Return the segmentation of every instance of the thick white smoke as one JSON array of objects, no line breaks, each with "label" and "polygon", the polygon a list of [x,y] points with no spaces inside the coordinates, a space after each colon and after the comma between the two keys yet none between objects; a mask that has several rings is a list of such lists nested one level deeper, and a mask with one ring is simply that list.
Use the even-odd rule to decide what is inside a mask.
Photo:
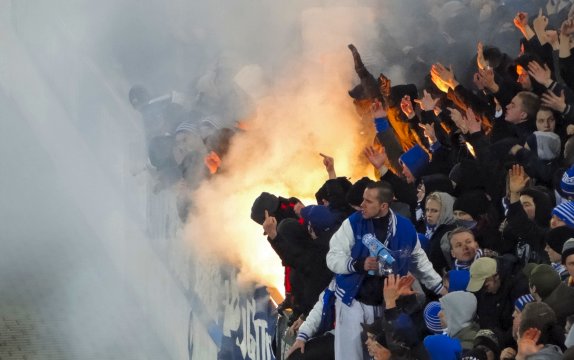
[{"label": "thick white smoke", "polygon": [[[33,324],[53,324],[50,341],[58,346],[49,350],[71,358],[178,359],[187,358],[188,299],[185,290],[203,294],[207,315],[216,318],[221,298],[219,263],[232,263],[241,270],[242,279],[280,286],[282,273],[279,260],[263,237],[261,229],[249,219],[250,204],[261,191],[309,199],[326,178],[318,152],[334,155],[338,175],[357,178],[367,171],[359,156],[360,148],[371,140],[361,133],[362,126],[347,92],[357,81],[347,44],[355,43],[372,73],[385,72],[397,84],[410,79],[413,62],[439,60],[449,63],[441,49],[448,47],[442,26],[457,9],[456,2],[359,0],[270,2],[262,0],[167,1],[145,0],[61,0],[28,2],[7,0],[0,2],[0,199],[0,237],[5,255],[0,263],[0,312],[27,316]],[[139,113],[130,106],[127,95],[132,84],[144,84],[155,97],[174,90],[190,95],[212,97],[237,91],[250,95],[251,113],[240,103],[215,103],[228,109],[220,124],[232,127],[237,120],[247,120],[248,130],[235,137],[221,173],[201,185],[194,195],[194,210],[183,230],[175,210],[175,186],[157,195],[153,193],[154,180],[146,168],[147,158],[144,130]],[[473,1],[468,8],[475,16],[486,1]],[[411,54],[408,50],[422,45],[434,52]],[[37,338],[46,339],[39,328]],[[469,38],[470,49],[476,40]]]}]

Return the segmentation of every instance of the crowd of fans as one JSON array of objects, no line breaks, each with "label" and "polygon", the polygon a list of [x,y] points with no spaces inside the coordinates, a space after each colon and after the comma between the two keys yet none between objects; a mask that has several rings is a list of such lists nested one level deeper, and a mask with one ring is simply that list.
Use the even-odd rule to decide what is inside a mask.
[{"label": "crowd of fans", "polygon": [[[518,12],[512,22],[523,35],[517,59],[488,44],[478,44],[471,73],[456,73],[439,63],[432,64],[423,90],[411,84],[394,86],[383,74],[377,80],[365,67],[355,46],[349,45],[361,84],[349,92],[361,115],[369,112],[376,135],[375,143],[363,152],[380,176],[378,180],[364,178],[352,183],[345,177],[337,177],[334,158],[321,154],[329,178],[316,192],[317,205],[305,205],[296,198],[277,196],[264,191],[253,203],[251,218],[262,226],[270,244],[285,265],[287,298],[278,310],[292,309],[290,330],[297,334],[287,359],[436,359],[574,359],[574,333],[571,327],[574,313],[574,139],[574,60],[574,12],[569,2],[551,1],[536,15]],[[464,85],[464,78],[471,78],[472,86]]]}]

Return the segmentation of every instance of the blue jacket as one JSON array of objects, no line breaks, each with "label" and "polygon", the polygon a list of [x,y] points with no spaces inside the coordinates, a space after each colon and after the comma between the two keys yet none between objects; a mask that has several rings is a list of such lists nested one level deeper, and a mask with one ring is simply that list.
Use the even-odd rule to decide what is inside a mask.
[{"label": "blue jacket", "polygon": [[[362,240],[364,236],[375,236],[373,220],[363,218],[361,212],[356,212],[349,217],[331,239],[330,250],[327,256],[327,263],[330,269],[337,274],[336,279],[336,294],[345,304],[350,305],[358,292],[364,278],[367,274],[363,272],[356,272],[353,265],[358,259],[370,256],[368,248],[364,245]],[[424,251],[420,246],[415,228],[409,220],[389,210],[389,226],[386,239],[379,239],[389,250],[395,261],[392,267],[392,272],[404,276],[410,271],[428,288],[436,292],[442,290],[442,279],[434,270]]]}]

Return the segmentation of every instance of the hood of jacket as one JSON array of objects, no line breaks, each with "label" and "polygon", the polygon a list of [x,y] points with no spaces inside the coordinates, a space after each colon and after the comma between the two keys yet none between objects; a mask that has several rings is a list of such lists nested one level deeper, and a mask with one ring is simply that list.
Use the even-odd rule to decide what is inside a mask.
[{"label": "hood of jacket", "polygon": [[453,213],[454,197],[447,193],[443,192],[434,192],[434,194],[438,196],[440,200],[441,207],[438,220],[436,226],[437,228],[442,225],[447,225],[454,224],[456,220]]},{"label": "hood of jacket", "polygon": [[532,355],[526,357],[527,360],[559,360],[563,359],[563,355],[559,347],[555,345],[545,345],[543,349],[542,349],[538,352]]},{"label": "hood of jacket", "polygon": [[472,293],[463,291],[455,291],[445,295],[440,299],[441,307],[447,322],[447,334],[452,337],[453,337],[463,329],[471,325],[476,316],[477,306],[477,299]]}]

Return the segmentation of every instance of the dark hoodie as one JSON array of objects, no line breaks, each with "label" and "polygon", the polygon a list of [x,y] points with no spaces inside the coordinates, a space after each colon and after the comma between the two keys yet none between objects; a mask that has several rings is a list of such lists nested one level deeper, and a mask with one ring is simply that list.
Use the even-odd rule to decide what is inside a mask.
[{"label": "dark hoodie", "polygon": [[521,263],[525,264],[529,262],[544,263],[549,263],[548,255],[545,251],[545,236],[549,230],[548,226],[553,206],[548,194],[541,189],[535,188],[531,188],[523,190],[521,195],[526,195],[532,197],[535,205],[535,216],[534,220],[529,220],[519,200],[509,205],[506,222],[502,235],[503,247],[509,250],[520,259]]}]

